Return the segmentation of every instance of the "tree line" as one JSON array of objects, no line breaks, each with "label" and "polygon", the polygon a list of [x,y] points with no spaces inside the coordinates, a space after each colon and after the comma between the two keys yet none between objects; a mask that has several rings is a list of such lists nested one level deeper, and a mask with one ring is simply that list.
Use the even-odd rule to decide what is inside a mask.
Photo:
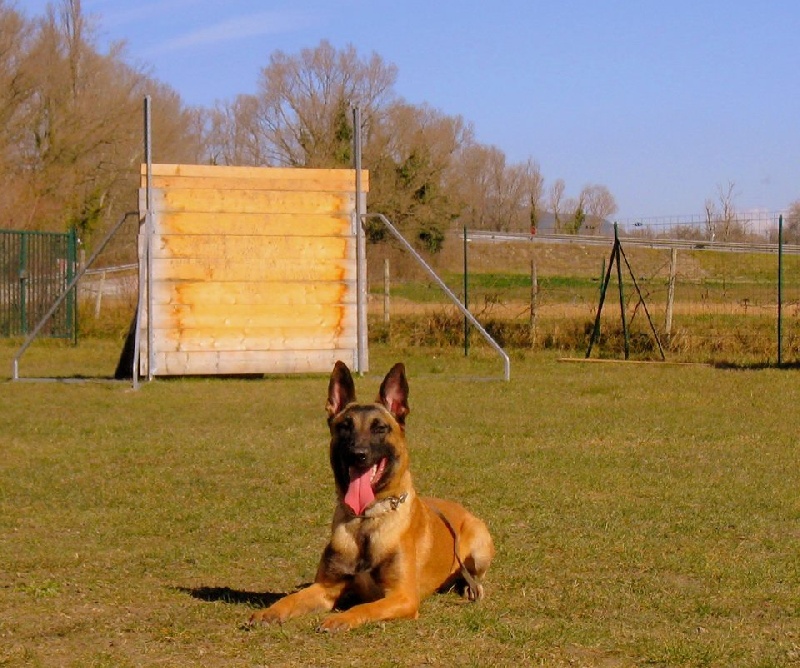
[{"label": "tree line", "polygon": [[[534,159],[511,164],[499,148],[477,142],[473,126],[459,116],[446,115],[426,104],[411,104],[396,93],[397,68],[374,53],[364,57],[352,45],[338,50],[325,40],[294,55],[275,51],[260,73],[256,91],[205,109],[185,105],[177,91],[128,62],[124,44],[115,44],[101,53],[91,24],[77,0],[59,0],[49,6],[44,16],[29,19],[6,0],[0,2],[0,228],[58,231],[75,227],[88,245],[126,212],[135,209],[143,149],[142,99],[151,95],[153,158],[154,162],[334,168],[352,166],[352,106],[361,108],[363,164],[370,172],[369,210],[385,214],[422,247],[438,251],[450,226],[534,233],[546,221],[548,227],[567,234],[591,229],[618,209],[612,193],[603,185],[587,184],[576,197],[566,197],[564,180],[558,179],[548,186]],[[368,228],[370,241],[381,241],[382,229]]]}]

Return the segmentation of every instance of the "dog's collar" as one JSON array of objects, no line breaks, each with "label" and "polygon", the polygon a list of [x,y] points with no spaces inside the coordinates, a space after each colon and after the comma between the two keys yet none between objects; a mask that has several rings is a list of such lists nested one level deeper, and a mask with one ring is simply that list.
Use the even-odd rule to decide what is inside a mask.
[{"label": "dog's collar", "polygon": [[399,496],[395,496],[387,497],[376,502],[364,510],[363,514],[359,515],[355,515],[355,518],[364,519],[368,519],[380,516],[388,512],[397,510],[399,506],[405,502],[409,494],[405,492]]}]

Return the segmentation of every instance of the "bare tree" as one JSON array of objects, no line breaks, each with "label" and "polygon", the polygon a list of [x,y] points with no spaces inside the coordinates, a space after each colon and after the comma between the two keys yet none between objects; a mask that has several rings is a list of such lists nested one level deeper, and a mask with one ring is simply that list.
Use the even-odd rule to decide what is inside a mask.
[{"label": "bare tree", "polygon": [[508,165],[504,153],[496,147],[479,144],[470,144],[462,152],[458,160],[459,181],[457,187],[464,205],[461,220],[467,227],[507,231],[527,231],[536,225],[537,210],[541,210],[543,180],[537,164],[531,160],[524,163]]},{"label": "bare tree", "polygon": [[[360,105],[365,126],[373,123],[373,114],[393,99],[393,87],[397,74],[396,67],[386,63],[374,52],[368,59],[361,58],[352,45],[338,52],[328,41],[322,41],[315,49],[303,49],[298,56],[290,56],[281,51],[275,52],[262,72],[255,107],[248,100],[239,100],[229,115],[237,125],[244,125],[250,138],[247,144],[252,163],[257,156],[261,164],[316,167],[340,166],[349,164],[352,133],[349,123],[349,110],[352,105]],[[240,137],[238,128],[232,132]]]},{"label": "bare tree", "polygon": [[786,243],[795,244],[800,244],[800,200],[794,200],[789,207],[784,218],[784,239]]},{"label": "bare tree", "polygon": [[713,241],[718,239],[726,242],[736,239],[745,239],[749,233],[749,221],[741,217],[737,212],[735,202],[737,193],[734,181],[730,181],[724,186],[718,184],[716,200],[710,198],[706,200],[704,205],[706,233],[708,238]]},{"label": "bare tree", "polygon": [[30,123],[29,105],[33,92],[33,82],[29,69],[32,28],[17,11],[0,0],[0,126],[3,130],[0,134],[0,229],[20,226],[22,222],[19,217],[26,207],[26,183],[15,176],[24,158],[25,136]]},{"label": "bare tree", "polygon": [[565,212],[564,207],[564,196],[565,184],[563,179],[557,179],[552,185],[549,191],[548,198],[548,204],[554,216],[554,231],[558,233],[562,232],[564,223],[563,218]]},{"label": "bare tree", "polygon": [[251,165],[256,166],[269,164],[269,158],[264,151],[265,147],[258,119],[258,98],[253,95],[238,95],[232,103],[219,104],[208,113],[207,146],[209,163],[220,165]]},{"label": "bare tree", "polygon": [[524,166],[528,200],[528,216],[529,230],[531,234],[535,234],[538,230],[540,218],[543,208],[544,186],[544,179],[539,164],[531,159],[529,159]]},{"label": "bare tree", "polygon": [[723,241],[730,241],[735,229],[737,218],[735,206],[735,199],[736,195],[734,182],[729,181],[725,187],[718,185],[717,190],[720,209],[720,220],[722,237]]},{"label": "bare tree", "polygon": [[86,244],[124,211],[135,207],[142,156],[142,98],[149,93],[153,97],[155,158],[164,161],[196,161],[202,157],[202,113],[183,107],[178,94],[125,64],[123,45],[113,45],[106,54],[97,51],[90,26],[82,12],[80,0],[62,0],[50,5],[44,17],[27,23],[0,0],[0,113],[5,124],[0,146],[0,182],[2,186],[4,227],[48,229],[78,228]]},{"label": "bare tree", "polygon": [[618,208],[615,198],[605,185],[592,184],[584,187],[581,195],[582,207],[586,215],[586,228],[595,233],[599,231],[602,224],[610,216],[617,212]]},{"label": "bare tree", "polygon": [[416,106],[398,102],[389,106],[373,121],[365,151],[365,163],[371,168],[369,205],[372,210],[384,213],[418,240],[421,245],[431,250],[439,250],[444,240],[444,232],[460,213],[461,207],[459,197],[453,185],[456,180],[456,157],[472,140],[472,128],[460,117],[452,117],[426,106]]},{"label": "bare tree", "polygon": [[715,202],[711,199],[706,199],[704,205],[705,218],[706,236],[711,241],[715,241],[716,237],[717,215]]}]

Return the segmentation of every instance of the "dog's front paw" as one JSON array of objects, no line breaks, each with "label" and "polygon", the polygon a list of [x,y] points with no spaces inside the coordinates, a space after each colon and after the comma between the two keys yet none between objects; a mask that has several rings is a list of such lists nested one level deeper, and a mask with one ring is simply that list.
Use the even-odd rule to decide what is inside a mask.
[{"label": "dog's front paw", "polygon": [[344,631],[348,631],[358,625],[345,613],[339,613],[337,614],[330,615],[323,620],[317,628],[317,631],[323,633],[336,633]]},{"label": "dog's front paw", "polygon": [[284,619],[280,614],[271,607],[254,612],[249,619],[249,625],[282,623]]}]

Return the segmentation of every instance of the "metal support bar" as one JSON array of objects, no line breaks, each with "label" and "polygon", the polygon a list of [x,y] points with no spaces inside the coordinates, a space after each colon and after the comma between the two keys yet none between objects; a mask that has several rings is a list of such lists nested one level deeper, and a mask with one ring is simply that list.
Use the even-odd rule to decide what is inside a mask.
[{"label": "metal support bar", "polygon": [[399,242],[425,270],[466,318],[484,338],[491,347],[501,356],[504,366],[504,380],[510,381],[510,358],[506,353],[458,298],[406,239],[383,214],[364,214],[361,219],[374,218],[379,219]]},{"label": "metal support bar", "polygon": [[644,311],[661,356],[662,360],[665,360],[665,356],[659,335],[657,329],[654,324],[645,299],[639,286],[621,243],[618,246],[618,251],[625,263],[635,289],[638,295],[639,299]]}]

